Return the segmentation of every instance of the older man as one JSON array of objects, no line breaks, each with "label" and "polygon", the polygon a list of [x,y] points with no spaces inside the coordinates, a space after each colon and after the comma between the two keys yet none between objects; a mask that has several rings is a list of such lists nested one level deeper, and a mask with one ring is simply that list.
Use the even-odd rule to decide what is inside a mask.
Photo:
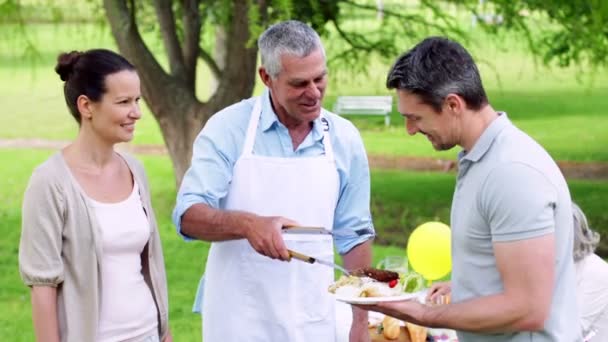
[{"label": "older man", "polygon": [[392,303],[369,308],[426,326],[454,328],[458,331],[459,341],[580,341],[575,292],[575,276],[572,258],[572,215],[570,194],[565,180],[556,164],[541,146],[511,123],[506,113],[496,111],[490,106],[475,63],[467,51],[458,43],[442,38],[428,38],[400,57],[390,71],[387,80],[388,87],[397,89],[399,112],[405,117],[407,132],[411,135],[420,133],[426,136],[436,150],[446,150],[458,145],[464,149],[459,156],[458,176],[451,211],[453,272],[451,284],[440,284],[432,288],[430,299],[451,291],[453,304],[439,306],[426,306],[413,301]]},{"label": "older man", "polygon": [[[203,337],[205,341],[335,341],[334,302],[327,289],[333,280],[333,269],[289,260],[288,249],[316,257],[333,260],[333,242],[331,236],[286,233],[283,228],[292,225],[320,226],[340,232],[334,240],[347,268],[369,267],[371,255],[370,246],[374,233],[369,207],[370,191],[368,162],[360,135],[351,123],[321,108],[327,81],[327,73],[324,49],[317,33],[305,24],[295,21],[286,21],[268,28],[258,40],[262,64],[258,73],[267,88],[261,95],[230,106],[211,117],[195,141],[192,164],[185,176],[179,192],[173,218],[178,230],[184,237],[212,242],[206,266],[203,308]],[[366,311],[355,310],[350,336],[351,341],[368,340]],[[357,235],[354,230],[368,229],[369,234]]]}]

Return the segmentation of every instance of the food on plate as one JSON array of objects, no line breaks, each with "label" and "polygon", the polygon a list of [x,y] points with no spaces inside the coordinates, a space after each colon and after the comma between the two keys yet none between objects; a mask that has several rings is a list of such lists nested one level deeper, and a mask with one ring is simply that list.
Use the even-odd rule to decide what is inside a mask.
[{"label": "food on plate", "polygon": [[419,274],[414,272],[410,272],[400,277],[400,282],[402,285],[403,291],[407,293],[411,293],[416,292],[422,290],[425,286],[425,282],[423,277]]},{"label": "food on plate", "polygon": [[399,296],[405,293],[412,293],[421,290],[424,286],[424,280],[419,274],[412,272],[405,274],[401,274],[396,272],[385,270],[370,268],[365,268],[354,271],[348,276],[343,276],[328,288],[329,292],[333,293],[341,297],[349,298],[366,297],[378,297]]},{"label": "food on plate", "polygon": [[399,284],[398,280],[393,280],[389,282],[381,282],[366,276],[362,277],[354,276],[343,276],[330,286],[328,291],[342,297],[354,298],[361,297],[375,297],[396,296],[403,293],[401,286],[398,286]]},{"label": "food on plate", "polygon": [[350,274],[361,277],[365,276],[381,282],[389,282],[393,280],[399,280],[399,273],[387,270],[383,270],[374,268],[364,268],[355,270]]},{"label": "food on plate", "polygon": [[394,340],[398,338],[401,332],[400,321],[397,319],[389,316],[385,316],[381,324],[382,324],[382,333],[385,338],[389,340]]},{"label": "food on plate", "polygon": [[426,341],[427,337],[427,328],[422,326],[417,325],[409,322],[406,322],[406,327],[410,336],[410,341],[413,342],[422,342]]}]

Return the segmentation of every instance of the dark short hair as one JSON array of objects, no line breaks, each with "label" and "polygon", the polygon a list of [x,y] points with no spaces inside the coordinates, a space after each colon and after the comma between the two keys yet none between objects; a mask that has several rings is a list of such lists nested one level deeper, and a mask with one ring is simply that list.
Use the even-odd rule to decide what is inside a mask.
[{"label": "dark short hair", "polygon": [[80,95],[86,95],[92,102],[100,101],[103,95],[107,90],[105,83],[105,78],[109,75],[125,70],[135,70],[135,67],[126,59],[122,56],[112,51],[104,49],[93,49],[84,52],[76,51],[67,52],[59,54],[55,70],[64,83],[64,96],[68,107],[72,115],[80,126],[81,122],[81,115],[78,110],[77,105],[77,100]]},{"label": "dark short hair", "polygon": [[410,50],[399,57],[388,73],[387,80],[387,88],[407,91],[419,96],[424,103],[433,107],[435,111],[440,112],[444,99],[451,93],[461,96],[465,101],[468,108],[477,110],[488,103],[488,99],[482,84],[478,69],[471,55],[458,43],[442,37],[431,37],[425,39]]}]

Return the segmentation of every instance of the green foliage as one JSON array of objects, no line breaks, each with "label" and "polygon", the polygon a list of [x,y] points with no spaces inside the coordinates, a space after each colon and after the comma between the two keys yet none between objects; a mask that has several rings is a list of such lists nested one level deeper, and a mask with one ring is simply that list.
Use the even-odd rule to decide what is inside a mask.
[{"label": "green foliage", "polygon": [[[527,39],[531,50],[541,57],[546,64],[555,63],[562,67],[574,64],[594,67],[608,64],[608,28],[606,24],[608,20],[608,2],[601,0],[521,0],[517,1],[507,0],[489,0],[481,10],[501,17],[502,22],[498,23],[492,22],[485,26],[488,30],[496,32],[502,27],[522,32]],[[468,4],[475,12],[477,8],[473,5],[476,1],[470,0]]]},{"label": "green foliage", "polygon": [[[308,23],[326,38],[335,42],[328,51],[332,68],[344,68],[364,73],[371,57],[378,56],[386,62],[393,59],[408,46],[427,35],[442,35],[466,42],[474,32],[468,27],[468,17],[471,13],[481,18],[488,15],[495,19],[478,21],[487,31],[498,35],[506,31],[515,31],[527,40],[529,50],[548,64],[554,63],[559,66],[578,65],[585,67],[606,65],[608,54],[608,2],[601,0],[553,0],[549,1],[533,0],[486,0],[404,1],[384,0],[381,12],[375,0],[338,0],[334,1],[318,0],[249,0],[250,45],[255,44],[255,40],[267,25],[286,19],[297,19]],[[105,26],[101,1],[89,0],[76,3],[65,1],[0,0],[0,24],[8,22],[22,22],[20,30],[11,32],[0,30],[0,40],[21,38],[28,42],[24,22],[36,22],[93,21]],[[202,19],[201,44],[206,51],[213,51],[216,31],[217,27],[226,27],[231,20],[233,1],[228,0],[199,2],[199,13]],[[135,1],[138,28],[144,32],[153,32],[160,37],[158,21],[151,1]],[[178,37],[182,40],[183,9],[180,2],[174,1],[173,8]],[[26,44],[26,48],[35,52],[35,44]]]},{"label": "green foliage", "polygon": [[0,4],[0,23],[4,23],[12,18],[19,17],[21,8],[19,2],[16,0],[3,0]]},{"label": "green foliage", "polygon": [[300,1],[288,0],[275,0],[269,1],[266,8],[260,8],[260,4],[250,0],[249,20],[250,24],[251,39],[250,44],[252,44],[255,40],[265,29],[270,24],[289,19],[297,20],[308,23],[312,27],[321,35],[326,34],[326,24],[330,21],[335,20],[339,13],[338,2],[334,1],[312,0],[304,0]]},{"label": "green foliage", "polygon": [[[608,161],[608,134],[608,117],[606,110],[608,106],[608,73],[604,70],[595,74],[593,84],[580,84],[575,79],[579,74],[576,68],[560,69],[534,66],[523,48],[508,39],[496,43],[492,35],[485,35],[480,32],[467,46],[475,57],[484,57],[493,64],[492,68],[486,63],[479,64],[483,80],[494,108],[507,111],[514,122],[544,145],[554,157],[560,160],[593,161]],[[28,32],[37,45],[40,59],[35,65],[22,57],[21,46],[6,48],[0,56],[0,98],[5,114],[0,115],[0,138],[37,138],[57,140],[69,140],[75,136],[78,128],[66,110],[59,78],[53,70],[57,53],[61,51],[99,47],[115,49],[111,36],[107,30],[100,32],[95,24],[45,24],[30,25]],[[398,156],[426,156],[444,159],[454,159],[456,151],[437,153],[423,137],[407,135],[403,128],[403,118],[393,109],[390,128],[384,128],[383,117],[347,116],[361,130],[368,153]],[[384,85],[388,65],[374,59],[367,66],[367,74],[342,71],[330,67],[329,81],[324,106],[331,109],[337,95],[391,95]],[[163,141],[159,128],[144,104],[144,114],[137,127],[134,143],[162,145]],[[198,88],[202,97],[209,95],[205,91],[211,75],[200,69]],[[154,46],[160,44],[155,33],[150,32],[146,38]],[[327,46],[339,45],[339,37],[324,38]],[[501,82],[495,78],[493,68],[500,70]],[[263,88],[258,84],[257,94]]]}]

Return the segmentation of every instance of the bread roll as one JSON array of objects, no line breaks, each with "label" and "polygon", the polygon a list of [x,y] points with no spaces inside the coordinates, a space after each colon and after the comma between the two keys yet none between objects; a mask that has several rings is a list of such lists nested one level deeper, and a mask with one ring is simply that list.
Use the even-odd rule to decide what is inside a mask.
[{"label": "bread roll", "polygon": [[425,342],[427,337],[427,328],[422,326],[417,325],[409,322],[406,322],[406,326],[410,336],[410,341],[413,342]]},{"label": "bread roll", "polygon": [[386,339],[390,340],[394,340],[398,338],[400,333],[400,324],[398,319],[389,316],[385,316],[382,322],[383,330],[383,335]]}]

